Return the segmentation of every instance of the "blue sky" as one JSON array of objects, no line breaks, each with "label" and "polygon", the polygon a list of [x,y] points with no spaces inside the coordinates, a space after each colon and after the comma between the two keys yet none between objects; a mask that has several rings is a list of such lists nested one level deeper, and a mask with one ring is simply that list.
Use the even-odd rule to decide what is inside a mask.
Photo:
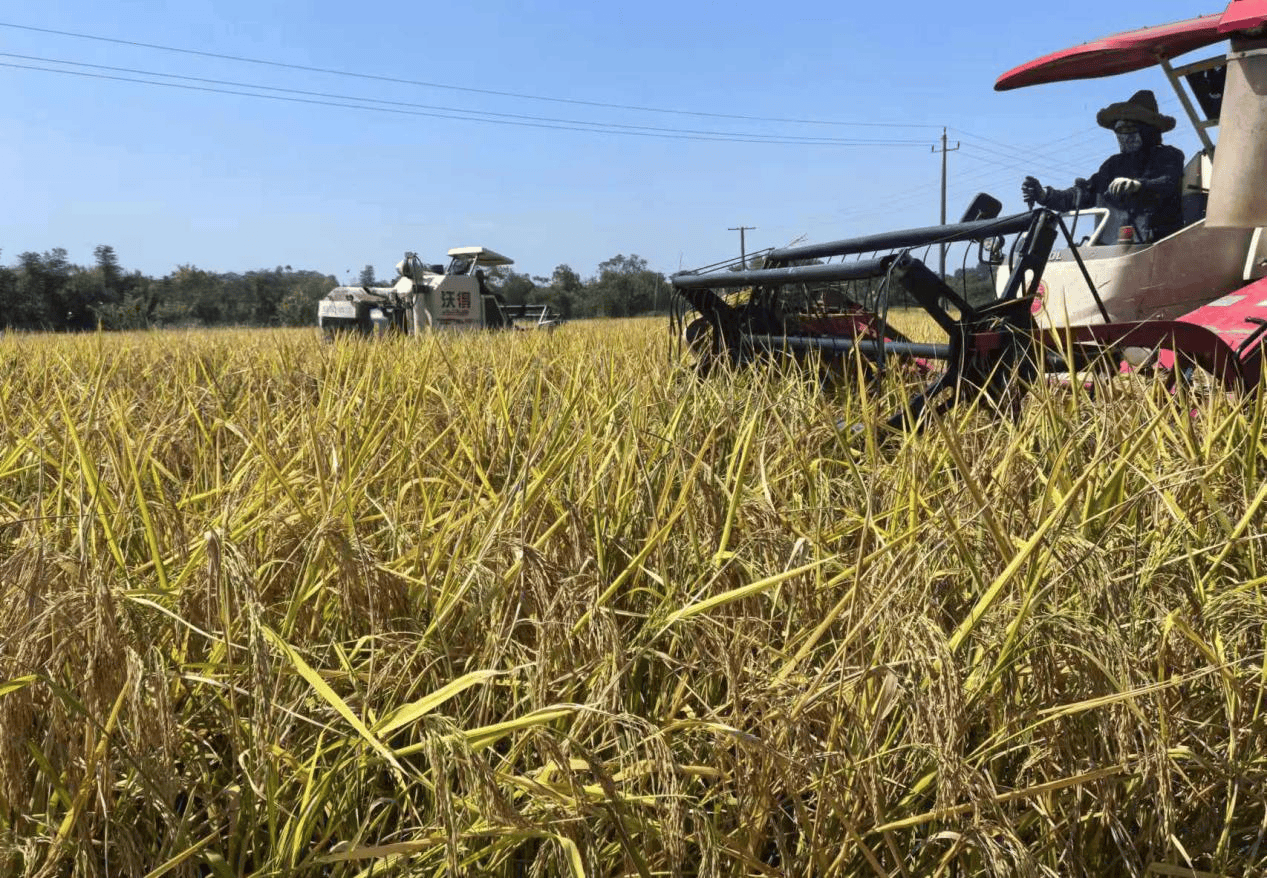
[{"label": "blue sky", "polygon": [[[995,93],[997,75],[1036,56],[1114,32],[1222,11],[1223,3],[1161,0],[1145,4],[1098,4],[1093,16],[1060,3],[928,3],[770,2],[594,4],[492,0],[479,4],[214,1],[10,4],[0,15],[0,64],[0,85],[1,264],[13,264],[22,251],[65,247],[74,263],[91,264],[95,245],[111,244],[125,268],[161,278],[183,263],[218,272],[291,265],[349,278],[369,263],[384,278],[407,249],[437,263],[450,247],[480,244],[512,257],[517,271],[544,276],[564,262],[586,278],[613,255],[636,253],[665,274],[738,255],[738,226],[748,226],[747,250],[933,224],[939,213],[940,159],[931,149],[950,128],[948,215],[954,220],[976,191],[992,191],[1009,211],[1022,209],[1018,185],[1027,172],[1060,187],[1091,173],[1116,146],[1111,133],[1095,127],[1095,110],[1149,86],[1181,126],[1166,139],[1191,155],[1197,143],[1160,71]],[[370,99],[395,112],[335,106]],[[203,89],[151,85],[102,77],[157,80]],[[496,113],[500,123],[444,117]],[[312,72],[295,67],[329,68],[360,76]],[[596,124],[642,128],[578,130]],[[208,53],[167,52],[137,43]],[[805,143],[807,137],[856,143]]]}]

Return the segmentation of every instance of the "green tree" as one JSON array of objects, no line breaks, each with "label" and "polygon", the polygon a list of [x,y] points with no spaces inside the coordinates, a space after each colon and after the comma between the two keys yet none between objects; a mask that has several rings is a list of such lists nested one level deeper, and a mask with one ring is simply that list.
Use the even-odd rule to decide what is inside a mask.
[{"label": "green tree", "polygon": [[18,275],[16,270],[0,265],[0,330],[24,326],[23,317],[23,302],[19,296],[18,285]]},{"label": "green tree", "polygon": [[996,297],[993,271],[989,265],[980,264],[966,269],[957,269],[947,283],[972,305],[982,305],[993,301]]},{"label": "green tree", "polygon": [[101,301],[93,305],[94,316],[102,329],[140,329],[152,326],[158,318],[160,285],[138,272],[119,276],[116,280],[116,293],[113,301]]},{"label": "green tree", "polygon": [[334,276],[322,275],[314,271],[294,272],[288,276],[288,290],[278,306],[277,311],[278,322],[285,326],[316,326],[317,302],[339,284]]},{"label": "green tree", "polygon": [[220,277],[189,264],[179,266],[176,271],[163,279],[165,307],[161,311],[167,322],[191,321],[204,325],[215,325],[229,320]]},{"label": "green tree", "polygon": [[582,315],[581,307],[585,294],[585,286],[579,275],[568,264],[559,264],[554,270],[548,281],[544,278],[540,279],[547,286],[539,292],[540,299],[549,304],[565,318]]},{"label": "green tree", "polygon": [[370,264],[366,264],[362,269],[360,273],[358,282],[361,287],[374,287],[377,283],[374,266]]},{"label": "green tree", "polygon": [[228,325],[251,325],[256,311],[252,287],[249,278],[241,273],[231,272],[214,276],[220,280],[220,298],[223,304],[224,316],[221,322]]},{"label": "green tree", "polygon": [[310,325],[315,323],[316,302],[338,284],[334,277],[309,270],[295,271],[290,265],[239,273],[212,273],[187,264],[156,281],[138,271],[124,272],[112,247],[99,244],[94,250],[95,265],[87,268],[70,263],[65,249],[57,248],[44,253],[24,252],[13,267],[0,266],[0,328],[47,330],[132,329],[156,325]]},{"label": "green tree", "polygon": [[649,313],[667,304],[667,293],[663,293],[666,283],[662,275],[649,269],[645,259],[636,255],[625,256],[619,254],[599,265],[597,277],[590,284],[590,300],[599,312],[607,316],[620,317]]},{"label": "green tree", "polygon": [[25,328],[64,329],[74,324],[77,316],[73,310],[74,301],[68,289],[72,267],[67,258],[67,251],[61,247],[42,254],[30,251],[20,254],[18,268],[18,299],[22,304],[21,325]]},{"label": "green tree", "polygon": [[278,317],[278,306],[287,294],[287,287],[281,266],[271,271],[265,270],[248,272],[245,277],[251,305],[250,323],[257,325],[267,325],[276,324]]},{"label": "green tree", "polygon": [[497,291],[508,304],[520,305],[528,302],[535,292],[537,288],[535,283],[529,275],[516,273],[512,271],[505,278]]},{"label": "green tree", "polygon": [[122,271],[114,248],[108,245],[100,244],[94,248],[94,256],[101,283],[101,301],[106,302],[117,301],[120,295],[121,288]]}]

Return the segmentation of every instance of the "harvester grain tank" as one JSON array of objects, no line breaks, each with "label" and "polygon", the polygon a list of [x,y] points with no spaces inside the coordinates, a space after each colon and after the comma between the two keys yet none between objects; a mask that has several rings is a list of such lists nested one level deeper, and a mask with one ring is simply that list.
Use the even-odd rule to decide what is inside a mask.
[{"label": "harvester grain tank", "polygon": [[343,331],[371,334],[394,332],[415,335],[434,329],[461,330],[481,329],[552,328],[562,321],[548,305],[510,305],[487,286],[485,270],[513,264],[513,260],[485,247],[456,247],[448,251],[448,266],[423,263],[414,252],[407,252],[403,260],[396,265],[397,278],[391,287],[339,286],[318,303],[318,325],[328,334]]},{"label": "harvester grain tank", "polygon": [[[1118,372],[1123,365],[1158,364],[1178,375],[1201,367],[1231,390],[1254,390],[1260,383],[1267,321],[1267,0],[1233,0],[1223,12],[1104,38],[1039,58],[1002,75],[994,87],[1003,90],[1057,81],[1098,78],[1159,66],[1175,91],[1203,147],[1184,167],[1181,229],[1158,240],[1139,240],[1125,212],[1098,207],[1065,214],[1039,205],[1024,213],[1000,217],[1000,201],[980,195],[960,223],[766,251],[758,271],[722,263],[673,276],[673,287],[694,313],[685,333],[704,370],[719,359],[739,364],[792,357],[819,370],[856,354],[878,372],[894,357],[914,363],[927,382],[889,423],[908,426],[930,409],[942,410],[968,393],[1008,399],[1040,372]],[[921,254],[951,242],[970,242],[994,274],[996,300],[975,305],[922,262]],[[926,310],[946,334],[945,343],[915,343],[892,328],[886,316],[897,292]],[[1175,66],[1170,59],[1219,43],[1228,44],[1215,55]],[[1222,132],[1217,148],[1211,133]]]}]

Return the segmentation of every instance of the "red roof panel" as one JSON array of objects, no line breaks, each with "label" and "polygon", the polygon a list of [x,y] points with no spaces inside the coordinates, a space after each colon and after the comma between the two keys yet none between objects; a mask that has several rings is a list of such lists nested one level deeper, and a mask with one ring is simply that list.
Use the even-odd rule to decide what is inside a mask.
[{"label": "red roof panel", "polygon": [[[1230,6],[1227,12],[1135,30],[1107,37],[1047,55],[1018,67],[1004,74],[996,81],[995,90],[1001,91],[1050,82],[1102,77],[1125,73],[1155,65],[1160,59],[1174,57],[1228,38],[1220,29],[1220,21],[1234,10]],[[1267,17],[1267,0],[1233,0],[1233,6],[1245,5],[1248,15],[1238,15],[1238,20]],[[1257,11],[1257,7],[1265,7],[1261,15]]]},{"label": "red roof panel", "polygon": [[1224,33],[1240,30],[1246,30],[1262,26],[1267,23],[1267,0],[1233,0],[1222,15],[1219,26],[1219,32]]}]

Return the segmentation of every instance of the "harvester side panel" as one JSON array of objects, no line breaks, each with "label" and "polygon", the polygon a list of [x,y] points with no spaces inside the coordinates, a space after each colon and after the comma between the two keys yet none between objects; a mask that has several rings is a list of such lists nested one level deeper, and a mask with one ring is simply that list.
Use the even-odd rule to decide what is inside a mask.
[{"label": "harvester side panel", "polygon": [[476,278],[466,275],[437,277],[437,284],[424,292],[427,310],[433,327],[464,330],[480,328],[484,326],[483,302]]},{"label": "harvester side panel", "polygon": [[[1247,229],[1211,228],[1200,222],[1187,227],[1150,246],[1131,245],[1081,246],[1078,251],[1113,322],[1176,318],[1214,297],[1242,285],[1244,266],[1253,232]],[[1047,265],[1040,295],[1042,309],[1038,315],[1040,326],[1062,326],[1104,321],[1070,248],[1055,249]],[[1009,274],[1005,265],[999,272],[1000,289]]]}]

